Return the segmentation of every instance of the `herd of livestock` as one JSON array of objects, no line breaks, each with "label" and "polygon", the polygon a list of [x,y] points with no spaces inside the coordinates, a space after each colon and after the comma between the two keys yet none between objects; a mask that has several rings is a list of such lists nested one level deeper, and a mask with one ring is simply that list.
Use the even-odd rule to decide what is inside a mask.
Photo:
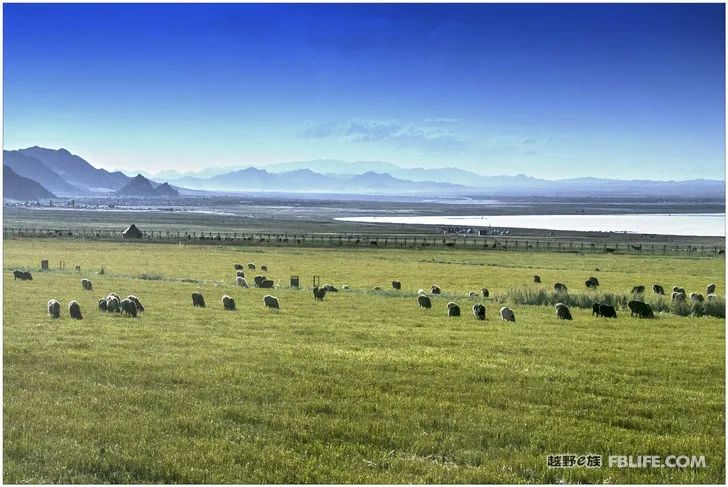
[{"label": "herd of livestock", "polygon": [[[137,296],[130,295],[122,300],[116,293],[110,293],[105,297],[98,300],[98,310],[105,312],[114,312],[133,317],[144,311],[144,307]],[[654,314],[649,304],[639,299],[633,299],[627,303],[631,315],[643,318],[653,318]],[[676,286],[672,288],[671,300],[675,302],[686,302],[688,298],[693,302],[702,302],[706,299],[702,294],[693,292],[688,294],[684,288]],[[433,284],[428,295],[423,288],[417,292],[417,302],[420,308],[428,309],[432,308],[431,296],[443,293],[439,286]],[[603,318],[618,318],[614,306],[602,303],[593,303],[592,314]],[[331,284],[313,287],[314,300],[323,301],[326,293],[340,291]],[[556,303],[555,307],[556,317],[561,320],[573,320],[569,307],[563,303]],[[243,264],[234,264],[236,273],[235,286],[248,288]],[[260,288],[274,288],[275,282],[260,274],[253,277],[254,286]],[[61,309],[60,302],[52,298],[47,305],[49,317],[59,318]],[[68,314],[75,319],[82,319],[80,305],[75,299],[68,304]],[[486,320],[486,307],[481,303],[477,303],[472,306],[472,313],[477,320]],[[266,308],[280,309],[280,302],[276,296],[267,295],[262,299]],[[461,307],[454,302],[447,302],[447,317],[461,317]],[[506,322],[515,322],[515,312],[506,306],[500,309],[500,318]],[[230,295],[223,295],[222,300],[223,309],[230,311],[236,310],[235,301]],[[191,294],[193,307],[206,307],[203,295],[197,291]],[[568,292],[567,286],[558,282],[553,285],[553,289],[557,296],[564,295]],[[15,270],[13,279],[32,280],[30,272]],[[716,299],[716,284],[709,284],[706,288],[707,300]],[[585,282],[585,286],[590,289],[595,289],[600,285],[597,277],[589,277]],[[470,298],[489,297],[491,292],[486,288],[482,288],[480,294],[474,291],[469,292]],[[645,286],[639,285],[632,288],[631,292],[636,298],[645,292]],[[81,279],[82,290],[93,291],[92,282],[88,279]],[[665,295],[664,287],[658,284],[652,284],[652,292],[658,295]],[[401,280],[394,280],[391,284],[394,290],[402,290]],[[539,275],[533,275],[533,283],[542,283]],[[250,270],[257,269],[254,263],[248,263],[246,267]],[[260,270],[266,272],[268,267],[263,265]],[[344,285],[341,290],[350,290],[349,286]],[[381,291],[380,287],[375,287],[374,291]]]}]

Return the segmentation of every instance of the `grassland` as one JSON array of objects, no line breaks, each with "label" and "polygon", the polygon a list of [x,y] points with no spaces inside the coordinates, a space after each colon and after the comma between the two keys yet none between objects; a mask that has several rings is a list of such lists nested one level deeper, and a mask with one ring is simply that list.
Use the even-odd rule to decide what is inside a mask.
[{"label": "grassland", "polygon": [[[604,320],[574,308],[574,322],[557,322],[552,307],[513,305],[518,323],[505,324],[495,317],[500,304],[486,301],[488,320],[479,323],[469,313],[468,291],[487,287],[495,294],[536,287],[530,276],[540,274],[545,288],[558,280],[582,292],[585,277],[597,275],[601,292],[625,293],[636,284],[662,283],[702,292],[709,281],[718,284],[718,294],[725,295],[724,259],[425,250],[279,249],[70,241],[5,240],[4,251],[4,481],[10,483],[88,482],[274,483],[327,482],[467,482],[722,483],[725,479],[725,320],[660,314],[655,320],[639,320],[620,310],[618,320]],[[545,456],[550,453],[641,455],[706,455],[706,469],[547,469]],[[267,275],[279,283],[280,312],[264,309],[261,298],[269,290],[233,288],[234,262],[267,264]],[[148,310],[138,320],[97,312],[96,300],[110,292],[138,295]],[[52,320],[45,315],[49,298],[80,301],[85,320]],[[353,290],[327,295],[324,302],[315,302],[309,290],[313,274],[337,286],[348,284]],[[437,282],[444,291],[429,310],[418,309],[414,293]],[[458,301],[465,312],[462,318],[445,317],[445,302]],[[35,271],[33,282],[14,281],[10,271],[19,268]],[[234,296],[239,311],[225,313],[219,301],[223,293]],[[190,292],[203,292],[209,307],[192,308]],[[392,279],[401,279],[404,290],[373,292],[375,285],[387,290]],[[302,290],[287,288],[289,275],[301,275]],[[81,291],[80,278],[91,278],[95,291]],[[37,272],[41,258],[50,260],[51,271]]]}]

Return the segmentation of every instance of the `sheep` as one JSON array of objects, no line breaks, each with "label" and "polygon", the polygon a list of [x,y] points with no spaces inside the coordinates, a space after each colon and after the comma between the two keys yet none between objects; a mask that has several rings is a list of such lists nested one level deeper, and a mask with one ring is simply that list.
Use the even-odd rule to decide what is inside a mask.
[{"label": "sheep", "polygon": [[567,286],[561,283],[557,282],[553,286],[554,291],[557,293],[567,293],[568,291]]},{"label": "sheep", "polygon": [[441,294],[441,290],[439,286],[433,284],[431,287],[431,294],[436,295],[437,295]]},{"label": "sheep", "polygon": [[47,305],[48,313],[49,316],[55,319],[60,318],[60,314],[61,306],[59,302],[55,299],[50,299],[52,300],[49,300]]},{"label": "sheep", "polygon": [[234,264],[235,271],[239,270],[243,270],[244,268],[245,267],[241,264],[238,263]]},{"label": "sheep", "polygon": [[266,265],[262,265],[260,269],[262,270],[260,271],[267,272],[268,270],[268,269]]},{"label": "sheep", "polygon": [[449,302],[447,305],[447,311],[448,317],[459,317],[461,314],[459,305],[453,302]]},{"label": "sheep", "polygon": [[135,305],[138,312],[144,312],[144,307],[138,298],[134,295],[130,295],[126,298],[130,300],[135,303]]},{"label": "sheep", "polygon": [[392,288],[396,290],[400,290],[401,288],[401,282],[397,280],[393,280],[392,283]]},{"label": "sheep", "polygon": [[341,289],[344,291],[349,291],[351,290],[350,286],[349,286],[345,284],[341,286]]},{"label": "sheep", "polygon": [[280,309],[279,302],[277,298],[271,295],[267,295],[265,296],[264,297],[264,303],[266,307],[277,309]]},{"label": "sheep", "polygon": [[586,288],[595,289],[597,288],[597,286],[594,282],[590,280],[586,280],[585,283]]},{"label": "sheep", "polygon": [[475,304],[472,306],[472,310],[473,314],[477,320],[481,320],[481,321],[485,320],[486,314],[486,309],[484,305],[480,304]]},{"label": "sheep", "polygon": [[313,293],[315,300],[322,301],[323,301],[324,298],[327,291],[328,290],[324,287],[320,288],[316,286],[316,287],[313,288]]},{"label": "sheep", "polygon": [[273,280],[265,279],[261,281],[259,286],[257,287],[263,288],[267,288],[269,289],[274,287],[274,282]]},{"label": "sheep", "polygon": [[615,310],[614,306],[603,304],[594,303],[593,308],[593,315],[595,314],[600,317],[609,318],[617,318],[616,310]]},{"label": "sheep", "polygon": [[254,283],[255,287],[260,287],[260,283],[265,280],[266,280],[266,277],[262,275],[256,275],[254,278]]},{"label": "sheep", "polygon": [[23,271],[18,270],[14,270],[16,271],[13,271],[14,279],[15,280],[19,279],[24,280],[24,275]]},{"label": "sheep", "polygon": [[233,298],[227,295],[223,295],[222,298],[222,302],[224,309],[224,310],[231,311],[237,310],[236,309],[235,303]]},{"label": "sheep", "polygon": [[425,293],[424,289],[420,288],[417,293],[419,297],[419,295],[426,295],[426,291]]},{"label": "sheep", "polygon": [[475,291],[470,291],[469,294],[469,298],[472,299],[477,299],[478,297],[478,293]]},{"label": "sheep", "polygon": [[374,286],[374,291],[380,291],[383,289],[380,287],[376,286],[375,288]]},{"label": "sheep", "polygon": [[194,308],[195,307],[205,307],[205,303],[203,295],[200,293],[195,292],[191,295]]},{"label": "sheep", "polygon": [[248,263],[247,266],[247,268],[251,270],[255,270],[256,268],[255,264],[253,263]]},{"label": "sheep", "polygon": [[24,273],[23,271],[23,280],[28,280],[32,281],[33,280],[32,276],[30,272],[25,271]]},{"label": "sheep", "polygon": [[632,300],[628,302],[628,306],[631,312],[631,317],[636,315],[641,318],[654,318],[653,312],[649,304],[640,301]]},{"label": "sheep", "polygon": [[242,277],[244,278],[245,276],[244,271],[236,271],[236,277]]},{"label": "sheep", "polygon": [[73,300],[69,302],[68,308],[69,314],[72,318],[80,320],[82,319],[82,316],[79,303],[77,301]]},{"label": "sheep", "polygon": [[692,302],[702,302],[705,300],[704,299],[703,295],[698,293],[693,292],[691,293],[690,294],[690,298]]},{"label": "sheep", "polygon": [[109,312],[119,312],[121,311],[120,306],[120,300],[115,296],[109,295],[106,300],[107,306],[106,310]]},{"label": "sheep", "polygon": [[137,309],[135,303],[131,300],[127,298],[121,301],[120,305],[121,313],[129,317],[137,317]]},{"label": "sheep", "polygon": [[92,290],[92,283],[90,280],[86,279],[82,279],[81,281],[82,289],[87,290]]},{"label": "sheep", "polygon": [[502,319],[502,321],[507,322],[516,322],[515,316],[513,310],[508,307],[502,307],[500,310],[500,315]]},{"label": "sheep", "polygon": [[672,291],[675,292],[682,293],[687,295],[687,294],[684,288],[676,286],[673,286],[673,287]]},{"label": "sheep", "polygon": [[74,270],[80,272],[81,268],[79,264],[75,264],[74,266]]},{"label": "sheep", "polygon": [[245,278],[243,277],[237,277],[235,283],[235,285],[239,287],[247,288],[249,287],[247,282]]},{"label": "sheep", "polygon": [[653,293],[660,295],[665,295],[665,293],[664,289],[661,285],[657,284],[653,284],[652,287]]},{"label": "sheep", "polygon": [[600,284],[598,278],[592,276],[588,278],[588,281],[590,281],[594,283],[596,287],[600,286]]},{"label": "sheep", "polygon": [[541,279],[539,275],[533,275],[533,282],[536,283],[541,283]]},{"label": "sheep", "polygon": [[716,284],[712,283],[706,287],[706,293],[707,295],[712,294],[714,294],[716,289]]},{"label": "sheep", "polygon": [[107,305],[107,300],[105,299],[99,299],[98,304],[98,309],[101,311],[107,311],[108,306]]},{"label": "sheep", "polygon": [[432,307],[431,301],[429,297],[423,294],[419,294],[417,298],[418,302],[420,308],[424,308],[428,309]]},{"label": "sheep", "polygon": [[109,293],[107,296],[107,300],[110,297],[114,297],[118,300],[120,301],[121,300],[118,294],[114,293]]},{"label": "sheep", "polygon": [[592,316],[596,315],[597,316],[601,316],[600,304],[596,303],[595,302],[592,306]]},{"label": "sheep", "polygon": [[717,295],[715,294],[708,294],[706,298],[708,299],[706,300],[712,301],[717,299]]},{"label": "sheep", "polygon": [[573,319],[568,306],[562,303],[557,303],[555,306],[556,315],[558,320],[571,320]]},{"label": "sheep", "polygon": [[481,293],[482,291],[482,295],[484,298],[488,298],[490,294],[488,289],[486,288],[482,288]]},{"label": "sheep", "polygon": [[325,288],[327,292],[338,292],[339,290],[332,285],[330,284],[325,284],[323,287]]},{"label": "sheep", "polygon": [[643,294],[645,291],[645,286],[643,285],[636,285],[638,286],[634,286],[631,291],[632,294]]},{"label": "sheep", "polygon": [[673,291],[671,295],[671,301],[674,302],[684,302],[686,299],[686,294],[683,292],[677,292]]}]

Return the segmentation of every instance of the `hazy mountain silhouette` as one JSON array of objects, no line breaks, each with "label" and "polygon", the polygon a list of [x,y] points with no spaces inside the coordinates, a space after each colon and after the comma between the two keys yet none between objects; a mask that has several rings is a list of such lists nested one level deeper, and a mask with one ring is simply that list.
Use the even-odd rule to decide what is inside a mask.
[{"label": "hazy mountain silhouette", "polygon": [[4,199],[18,200],[22,201],[46,199],[54,199],[56,196],[34,180],[20,176],[13,169],[6,165],[3,165],[3,195]]},{"label": "hazy mountain silhouette", "polygon": [[9,151],[5,150],[3,153],[3,164],[9,167],[19,176],[30,179],[38,183],[48,190],[60,196],[74,196],[86,194],[89,191],[74,185],[70,184],[61,176],[35,157],[30,156],[18,151]]},{"label": "hazy mountain silhouette", "polygon": [[114,193],[118,196],[137,197],[175,197],[179,196],[178,191],[173,188],[167,183],[160,184],[155,187],[151,181],[140,174],[139,174],[128,181],[126,185]]}]

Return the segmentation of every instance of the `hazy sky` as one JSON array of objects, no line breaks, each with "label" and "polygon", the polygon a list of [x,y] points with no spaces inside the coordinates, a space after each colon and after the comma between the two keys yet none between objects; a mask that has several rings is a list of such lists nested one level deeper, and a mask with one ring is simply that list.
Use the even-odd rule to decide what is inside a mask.
[{"label": "hazy sky", "polygon": [[98,166],[150,171],[327,158],[350,160],[384,160],[407,166],[455,166],[485,174],[524,174],[550,178],[581,176],[667,179],[724,178],[725,46],[723,5],[225,5],[58,5],[4,4],[4,130],[6,150],[36,145],[70,149]]}]

